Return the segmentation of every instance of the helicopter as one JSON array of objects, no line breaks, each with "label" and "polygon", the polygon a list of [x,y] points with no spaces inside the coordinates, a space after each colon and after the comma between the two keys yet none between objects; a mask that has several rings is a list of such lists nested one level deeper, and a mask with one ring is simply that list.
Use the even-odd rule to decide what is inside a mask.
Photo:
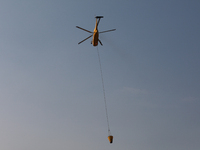
[{"label": "helicopter", "polygon": [[78,26],[75,26],[78,28],[87,32],[92,33],[92,35],[91,35],[80,42],[77,44],[80,44],[88,39],[93,36],[93,38],[91,42],[91,43],[93,46],[97,46],[98,44],[98,42],[103,46],[102,42],[99,40],[99,34],[102,33],[113,31],[117,30],[115,29],[113,29],[105,31],[99,32],[98,30],[98,26],[101,18],[103,18],[103,16],[96,16],[95,19],[96,17],[96,22],[95,27],[93,32],[90,31],[85,29]]}]

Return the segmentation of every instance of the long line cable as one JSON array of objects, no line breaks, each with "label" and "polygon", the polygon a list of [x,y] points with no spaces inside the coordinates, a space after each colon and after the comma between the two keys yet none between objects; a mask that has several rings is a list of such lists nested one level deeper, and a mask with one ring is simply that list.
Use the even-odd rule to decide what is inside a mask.
[{"label": "long line cable", "polygon": [[109,124],[108,114],[107,107],[106,99],[105,92],[104,82],[103,78],[103,74],[101,64],[100,56],[98,48],[98,47],[97,45],[97,50],[99,61],[100,70],[101,74],[102,83],[103,91],[104,99],[106,114],[108,129],[108,134],[111,135]]}]

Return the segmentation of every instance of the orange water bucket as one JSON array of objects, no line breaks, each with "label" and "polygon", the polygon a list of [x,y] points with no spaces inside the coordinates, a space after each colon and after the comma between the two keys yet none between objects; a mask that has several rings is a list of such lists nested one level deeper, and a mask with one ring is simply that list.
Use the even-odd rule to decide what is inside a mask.
[{"label": "orange water bucket", "polygon": [[107,137],[109,138],[108,139],[111,144],[113,141],[113,136],[111,135]]}]

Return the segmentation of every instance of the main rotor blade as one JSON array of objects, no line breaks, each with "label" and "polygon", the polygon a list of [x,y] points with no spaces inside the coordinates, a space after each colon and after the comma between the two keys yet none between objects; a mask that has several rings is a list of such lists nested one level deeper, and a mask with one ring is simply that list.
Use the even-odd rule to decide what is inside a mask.
[{"label": "main rotor blade", "polygon": [[103,46],[103,45],[99,39],[98,38],[99,43]]},{"label": "main rotor blade", "polygon": [[78,26],[75,26],[78,28],[87,32],[92,33],[94,32],[89,31]]},{"label": "main rotor blade", "polygon": [[85,39],[78,43],[79,44],[83,42],[93,36],[93,34],[91,35]]},{"label": "main rotor blade", "polygon": [[100,32],[98,33],[103,33],[113,31],[117,30],[115,29],[111,29],[113,30],[109,30]]}]

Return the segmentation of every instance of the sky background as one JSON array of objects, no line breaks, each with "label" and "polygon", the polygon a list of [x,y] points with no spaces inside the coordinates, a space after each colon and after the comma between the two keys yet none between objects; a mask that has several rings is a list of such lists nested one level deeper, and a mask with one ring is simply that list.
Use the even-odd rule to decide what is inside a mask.
[{"label": "sky background", "polygon": [[[7,150],[107,150],[200,150],[200,58],[200,0],[194,0],[106,0],[15,0],[1,0],[0,11],[0,132],[0,150]],[[103,15],[99,25],[99,31],[117,28],[114,32],[101,34],[100,39],[104,45],[98,45],[101,59],[105,86],[110,127],[114,140],[114,144],[109,144],[107,137],[108,133],[99,65],[97,51],[97,47],[92,47],[90,39],[78,45],[80,41],[89,36],[90,34],[76,28],[77,25],[93,32],[95,22],[95,15]]]}]

